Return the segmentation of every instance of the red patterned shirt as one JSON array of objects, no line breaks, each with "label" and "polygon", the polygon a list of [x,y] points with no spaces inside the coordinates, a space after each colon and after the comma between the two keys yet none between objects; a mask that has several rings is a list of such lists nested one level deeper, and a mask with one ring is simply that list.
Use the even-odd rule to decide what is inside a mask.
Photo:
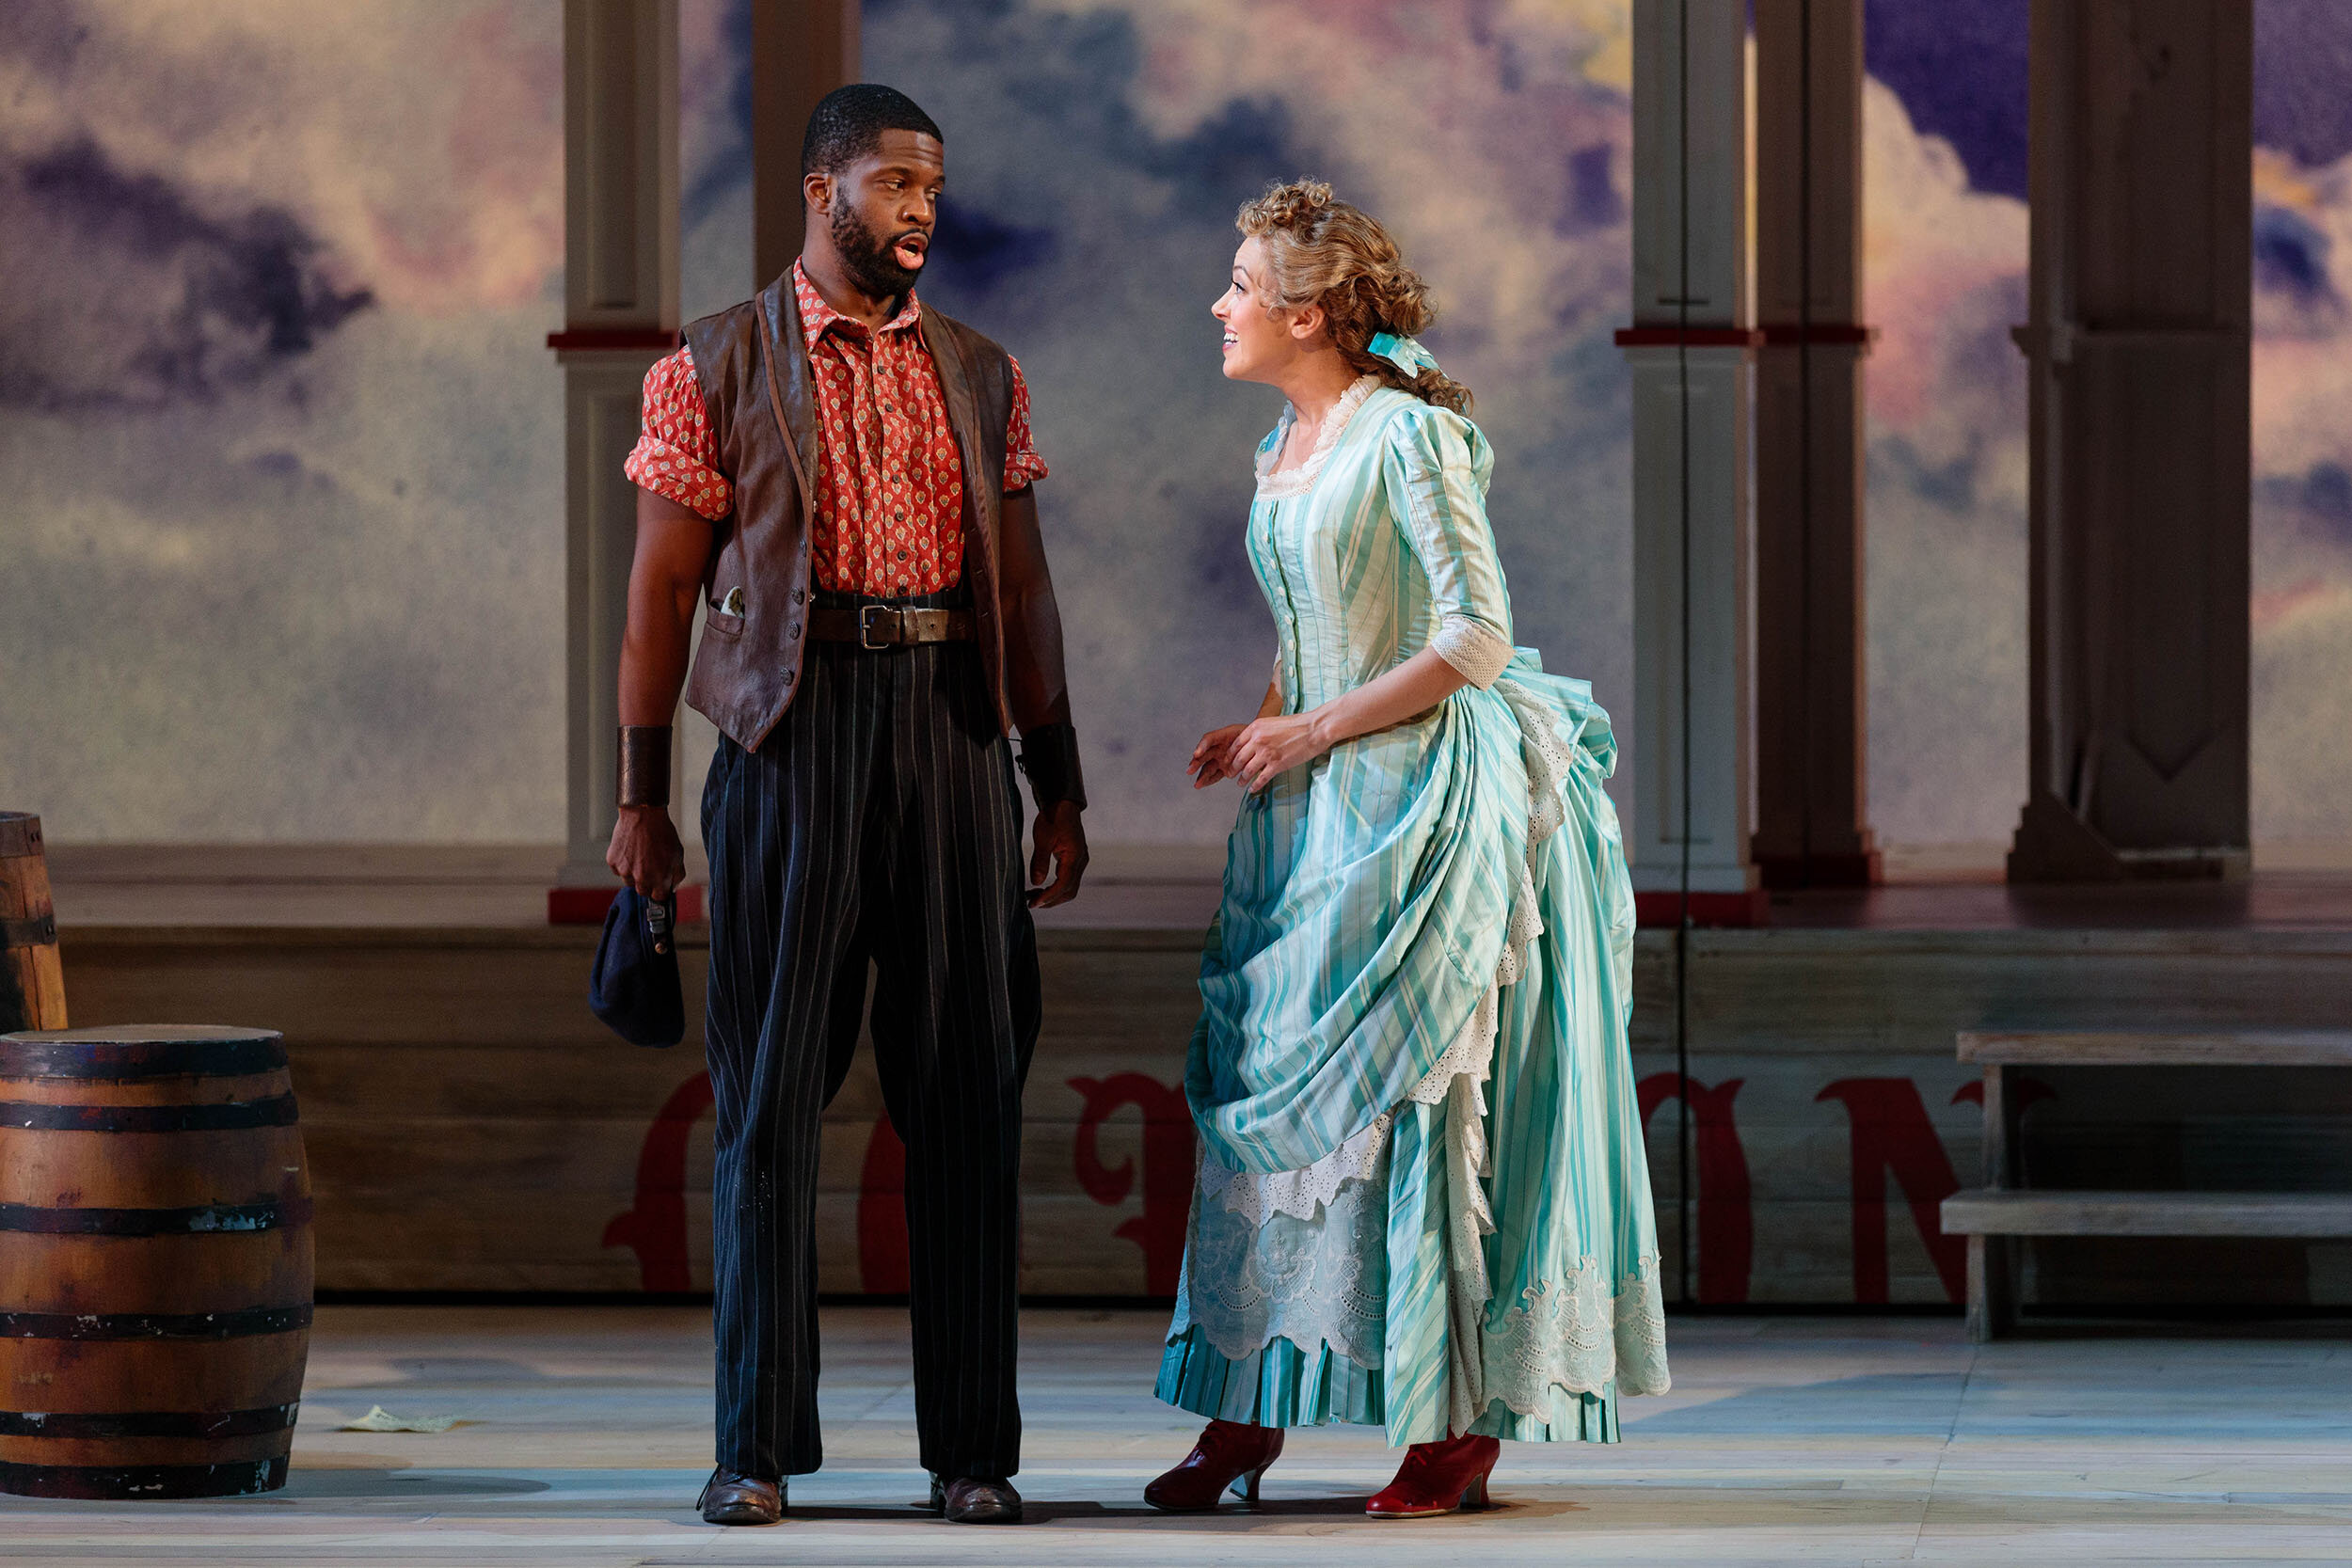
[{"label": "red patterned shirt", "polygon": [[[817,392],[820,459],[812,538],[812,571],[821,588],[892,596],[945,591],[961,578],[963,473],[933,361],[921,338],[915,295],[878,332],[827,306],[796,261],[791,273]],[[732,507],[732,485],[723,471],[690,351],[683,348],[655,364],[644,381],[641,437],[624,465],[630,482],[716,520]],[[1026,385],[1015,361],[1002,490],[1011,494],[1048,474],[1032,443]]]}]

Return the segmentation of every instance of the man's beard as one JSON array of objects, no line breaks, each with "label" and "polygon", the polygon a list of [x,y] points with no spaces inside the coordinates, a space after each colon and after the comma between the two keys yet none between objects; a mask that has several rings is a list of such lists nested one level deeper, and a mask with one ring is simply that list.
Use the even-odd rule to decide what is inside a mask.
[{"label": "man's beard", "polygon": [[909,292],[919,278],[921,268],[908,269],[896,260],[895,243],[876,233],[848,202],[835,205],[829,224],[834,247],[850,280],[871,298],[898,298]]}]

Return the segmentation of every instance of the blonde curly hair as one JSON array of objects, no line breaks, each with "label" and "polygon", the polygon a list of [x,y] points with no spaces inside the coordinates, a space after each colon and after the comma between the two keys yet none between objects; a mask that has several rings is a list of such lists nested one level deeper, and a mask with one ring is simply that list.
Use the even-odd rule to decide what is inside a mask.
[{"label": "blonde curly hair", "polygon": [[1236,224],[1241,234],[1261,238],[1266,250],[1274,306],[1286,310],[1317,305],[1325,311],[1329,336],[1346,362],[1360,374],[1369,374],[1436,405],[1467,414],[1473,401],[1468,388],[1433,368],[1410,373],[1368,351],[1371,338],[1382,331],[1410,338],[1426,329],[1436,318],[1426,283],[1404,262],[1395,242],[1376,220],[1350,203],[1336,199],[1328,182],[1303,179],[1275,185],[1239,209]]}]

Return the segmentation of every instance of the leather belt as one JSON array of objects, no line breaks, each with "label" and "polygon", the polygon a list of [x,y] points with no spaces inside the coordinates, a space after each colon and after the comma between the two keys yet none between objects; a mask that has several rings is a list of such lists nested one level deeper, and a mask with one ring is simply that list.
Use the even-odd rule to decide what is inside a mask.
[{"label": "leather belt", "polygon": [[813,605],[809,616],[810,636],[820,641],[850,643],[869,650],[925,643],[975,640],[976,632],[975,613],[970,609],[903,608],[882,604],[834,606]]}]

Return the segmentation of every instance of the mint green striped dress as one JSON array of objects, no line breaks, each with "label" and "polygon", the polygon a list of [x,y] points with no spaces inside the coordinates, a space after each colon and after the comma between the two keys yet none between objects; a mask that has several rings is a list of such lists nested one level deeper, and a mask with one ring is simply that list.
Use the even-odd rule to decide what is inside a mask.
[{"label": "mint green striped dress", "polygon": [[1201,960],[1202,1013],[1190,1046],[1186,1086],[1202,1147],[1179,1297],[1158,1377],[1158,1397],[1199,1415],[1265,1425],[1381,1424],[1396,1446],[1470,1432],[1531,1440],[1615,1440],[1619,1398],[1667,1387],[1652,1204],[1627,1041],[1633,905],[1618,826],[1603,789],[1615,742],[1587,684],[1545,673],[1534,650],[1512,648],[1507,592],[1484,505],[1493,453],[1472,422],[1367,377],[1349,391],[1305,465],[1273,474],[1291,415],[1262,444],[1248,549],[1279,632],[1277,675],[1286,713],[1311,709],[1433,645],[1471,683],[1425,716],[1348,742],[1243,800],[1230,844],[1221,909]]}]

